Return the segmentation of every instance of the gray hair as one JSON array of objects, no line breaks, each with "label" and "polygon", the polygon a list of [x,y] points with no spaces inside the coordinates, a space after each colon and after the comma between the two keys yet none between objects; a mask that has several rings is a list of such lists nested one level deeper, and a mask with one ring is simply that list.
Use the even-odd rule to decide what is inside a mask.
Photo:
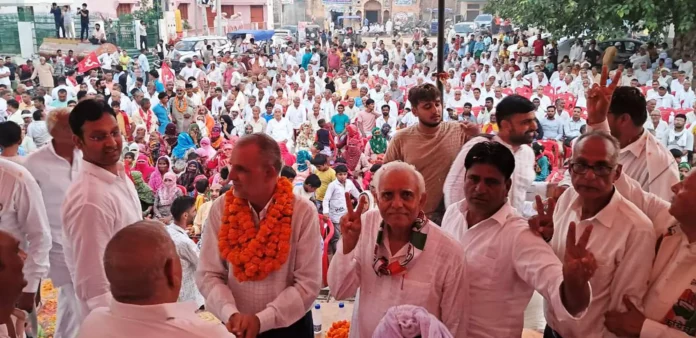
[{"label": "gray hair", "polygon": [[573,149],[573,154],[578,154],[581,146],[584,140],[597,138],[602,139],[606,141],[611,145],[613,149],[609,149],[610,156],[610,160],[612,164],[616,164],[618,161],[619,153],[621,148],[618,140],[611,135],[605,131],[599,130],[593,130],[581,135],[578,137]]},{"label": "gray hair", "polygon": [[46,119],[46,124],[48,133],[52,135],[54,129],[60,121],[64,121],[69,130],[69,125],[67,125],[71,109],[71,108],[66,107],[64,108],[60,108],[54,109],[48,112]]},{"label": "gray hair", "polygon": [[408,163],[400,161],[394,161],[382,165],[379,170],[375,173],[373,180],[373,184],[375,188],[379,191],[379,183],[383,176],[391,172],[400,171],[404,171],[408,172],[412,174],[416,177],[417,182],[419,191],[421,194],[426,192],[424,177],[422,175],[414,166]]}]

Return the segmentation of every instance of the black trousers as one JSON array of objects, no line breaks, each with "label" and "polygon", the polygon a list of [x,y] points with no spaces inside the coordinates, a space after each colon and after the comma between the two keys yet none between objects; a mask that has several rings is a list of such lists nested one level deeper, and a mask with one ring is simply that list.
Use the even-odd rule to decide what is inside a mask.
[{"label": "black trousers", "polygon": [[83,40],[84,40],[89,37],[89,24],[87,23],[81,23],[81,28],[80,39]]},{"label": "black trousers", "polygon": [[140,38],[140,48],[143,49],[147,49],[147,37],[146,35],[144,36],[141,35]]},{"label": "black trousers", "polygon": [[55,22],[56,36],[56,38],[60,38],[61,36],[61,29],[64,38],[66,35],[66,33],[64,25],[62,21],[60,22]]},{"label": "black trousers", "polygon": [[544,332],[544,338],[564,338],[550,327],[550,326],[546,325]]},{"label": "black trousers", "polygon": [[311,311],[309,311],[299,320],[290,326],[285,328],[281,328],[275,329],[270,330],[258,335],[257,338],[313,338],[314,336],[313,329],[313,325]]}]

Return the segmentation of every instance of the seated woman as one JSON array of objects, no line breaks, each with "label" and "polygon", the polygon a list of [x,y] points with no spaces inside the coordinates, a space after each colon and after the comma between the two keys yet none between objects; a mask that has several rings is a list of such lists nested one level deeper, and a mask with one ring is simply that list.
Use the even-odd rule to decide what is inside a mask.
[{"label": "seated woman", "polygon": [[152,210],[155,201],[155,197],[153,191],[143,179],[143,174],[139,171],[135,170],[130,172],[132,180],[135,186],[141,205],[141,210],[144,217],[149,216]]},{"label": "seated woman", "polygon": [[309,175],[313,174],[317,169],[313,166],[312,166],[310,162],[312,158],[311,154],[306,150],[300,150],[297,154],[296,163],[291,166],[296,171],[296,175],[293,181],[293,186],[302,186]]},{"label": "seated woman", "polygon": [[368,157],[370,161],[374,162],[379,155],[383,155],[386,153],[387,145],[387,139],[383,136],[380,128],[375,127],[372,131],[372,136],[366,146],[364,152]]}]

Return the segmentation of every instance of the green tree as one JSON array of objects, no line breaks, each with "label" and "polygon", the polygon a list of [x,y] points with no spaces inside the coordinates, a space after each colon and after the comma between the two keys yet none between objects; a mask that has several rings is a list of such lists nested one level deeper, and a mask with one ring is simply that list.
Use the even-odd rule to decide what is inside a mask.
[{"label": "green tree", "polygon": [[674,25],[673,57],[676,61],[685,52],[693,57],[696,51],[696,0],[632,0],[628,1],[618,0],[489,0],[486,10],[491,13],[496,13],[502,17],[509,18],[515,23],[542,28],[557,37],[568,36],[577,36],[583,34],[598,38],[623,37],[630,31],[640,31],[647,29],[653,38],[666,37],[670,25]]},{"label": "green tree", "polygon": [[139,0],[139,9],[132,12],[133,13],[123,15],[121,18],[128,20],[136,19],[137,20],[144,21],[148,23],[156,22],[157,20],[162,18],[162,12],[159,5],[160,0],[154,0],[154,6],[151,6],[149,0]]}]

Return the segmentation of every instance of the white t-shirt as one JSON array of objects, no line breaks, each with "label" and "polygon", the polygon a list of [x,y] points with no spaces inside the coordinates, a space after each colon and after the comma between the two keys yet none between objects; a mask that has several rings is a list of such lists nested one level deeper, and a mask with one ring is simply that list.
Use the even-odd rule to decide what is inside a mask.
[{"label": "white t-shirt", "polygon": [[[11,85],[10,78],[9,76],[5,76],[7,77],[0,78],[0,84],[3,84],[7,86],[7,88],[10,88]],[[0,75],[5,75],[5,74],[9,75],[11,72],[9,68],[3,65],[0,65]]]}]

